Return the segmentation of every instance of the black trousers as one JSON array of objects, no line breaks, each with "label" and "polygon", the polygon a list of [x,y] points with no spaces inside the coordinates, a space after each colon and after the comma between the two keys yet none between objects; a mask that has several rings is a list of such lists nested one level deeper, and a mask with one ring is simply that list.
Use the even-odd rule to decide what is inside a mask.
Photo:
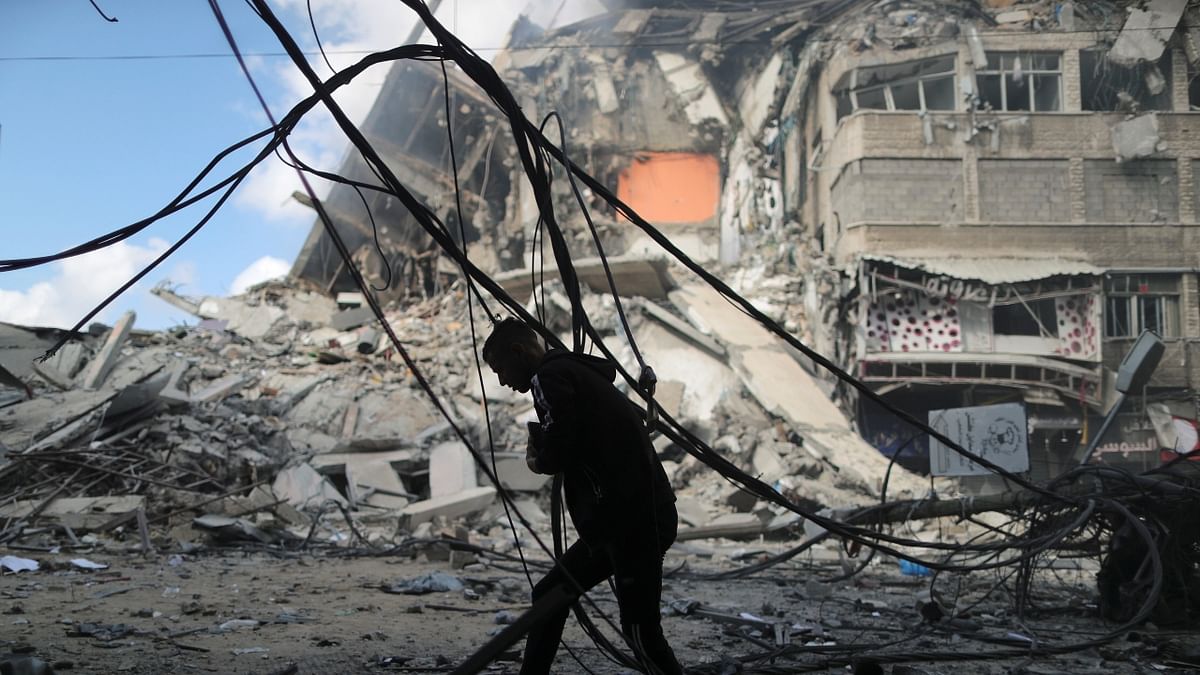
[{"label": "black trousers", "polygon": [[[660,611],[663,555],[674,541],[677,533],[677,513],[673,503],[658,508],[654,520],[628,527],[603,546],[592,547],[578,540],[568,548],[553,569],[533,587],[534,602],[556,586],[565,586],[578,598],[578,592],[568,578],[572,579],[585,591],[610,577],[614,577],[622,630],[646,672],[679,675],[683,672],[661,630]],[[570,608],[564,608],[532,627],[527,638],[521,671],[522,675],[538,675],[550,672]]]}]

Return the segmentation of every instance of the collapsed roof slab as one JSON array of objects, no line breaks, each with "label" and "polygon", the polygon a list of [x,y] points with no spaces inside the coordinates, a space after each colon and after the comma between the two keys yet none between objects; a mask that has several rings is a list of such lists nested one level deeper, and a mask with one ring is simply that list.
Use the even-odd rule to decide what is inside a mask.
[{"label": "collapsed roof slab", "polygon": [[[670,293],[671,300],[689,319],[724,343],[730,354],[729,363],[752,395],[767,411],[786,420],[806,441],[811,437],[819,447],[805,447],[817,452],[825,462],[838,468],[841,474],[871,489],[876,489],[889,469],[889,460],[855,433],[847,419],[812,377],[778,339],[756,321],[728,302],[707,285],[690,284]],[[924,484],[917,476],[894,465],[891,469],[890,491],[920,493]]]},{"label": "collapsed roof slab", "polygon": [[[665,299],[669,289],[675,286],[667,270],[667,261],[660,259],[609,257],[608,262],[617,286],[618,293],[623,297],[639,296],[650,299]],[[572,261],[579,281],[597,293],[611,293],[601,261],[597,257]],[[520,300],[527,299],[532,294],[534,283],[531,270],[527,268],[496,274],[494,278],[513,298]],[[557,270],[552,260],[546,260],[544,281],[548,282],[560,279]]]}]

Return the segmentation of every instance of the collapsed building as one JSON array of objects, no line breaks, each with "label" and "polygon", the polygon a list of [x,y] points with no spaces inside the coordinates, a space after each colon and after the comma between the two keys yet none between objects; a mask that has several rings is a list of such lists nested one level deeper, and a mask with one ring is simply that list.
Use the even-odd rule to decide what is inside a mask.
[{"label": "collapsed building", "polygon": [[[1097,448],[1102,460],[1141,470],[1158,464],[1160,446],[1188,451],[1171,431],[1156,434],[1150,416],[1195,429],[1198,321],[1195,120],[1200,9],[1183,0],[1081,3],[990,0],[980,3],[811,1],[737,7],[715,2],[684,10],[636,2],[552,31],[519,20],[495,63],[531,120],[559,112],[567,157],[606,184],[693,259],[724,267],[730,279],[804,341],[871,385],[887,401],[923,420],[933,411],[1003,402],[1020,402],[1027,412],[1031,477],[1048,478],[1074,464],[1114,400],[1114,370],[1140,331],[1154,330],[1168,345],[1160,368]],[[498,276],[519,299],[528,298],[538,221],[533,195],[486,101],[451,70],[450,124],[446,124],[442,72],[428,63],[395,66],[364,126],[371,141],[467,247],[473,261]],[[801,356],[806,385],[837,402],[866,441],[914,470],[929,471],[929,444],[877,405],[848,391]],[[658,247],[610,210],[592,212],[607,254],[616,261],[618,293],[657,299],[680,294]],[[433,288],[457,271],[433,260],[427,240],[403,210],[383,196],[371,209],[396,279],[395,294]],[[335,186],[328,201],[374,281],[384,280],[363,201],[347,187]],[[318,221],[292,272],[336,292],[351,286]],[[568,182],[558,181],[557,203],[576,252],[593,248]],[[577,253],[580,278],[602,292],[608,288],[593,258]],[[364,166],[351,156],[342,173],[362,178]]]}]

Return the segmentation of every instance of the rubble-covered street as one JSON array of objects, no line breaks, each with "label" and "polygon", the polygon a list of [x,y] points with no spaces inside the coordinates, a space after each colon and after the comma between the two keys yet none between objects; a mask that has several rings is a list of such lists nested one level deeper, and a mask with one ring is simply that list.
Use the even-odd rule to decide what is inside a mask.
[{"label": "rubble-covered street", "polygon": [[[5,579],[0,611],[9,650],[32,654],[70,673],[216,672],[221,673],[447,672],[527,606],[528,585],[515,559],[481,554],[478,561],[458,569],[425,546],[411,545],[385,555],[371,552],[278,555],[228,549],[145,557],[122,551],[119,542],[112,549],[39,556],[44,570]],[[821,665],[830,647],[891,645],[883,653],[906,653],[910,668],[890,667],[893,673],[1135,673],[1157,670],[1194,648],[1194,634],[1152,630],[1106,647],[1054,658],[970,660],[971,653],[1002,647],[1019,648],[1034,640],[1051,643],[1105,631],[1105,626],[1091,617],[1089,577],[1064,567],[1045,574],[1056,578],[1038,597],[1039,611],[1022,623],[1012,620],[1004,596],[984,600],[952,625],[929,624],[921,618],[926,578],[903,575],[895,564],[878,565],[851,581],[829,584],[819,581],[843,573],[836,554],[826,549],[753,578],[722,581],[691,579],[688,575],[732,570],[782,547],[782,542],[750,543],[714,542],[711,546],[687,546],[668,555],[667,570],[680,570],[664,582],[664,626],[685,666],[718,661],[722,655],[768,650],[781,642],[808,654],[800,661],[776,660],[777,672],[798,672],[800,662]],[[577,628],[568,627],[567,642],[583,664],[595,672],[616,672]],[[921,653],[942,654],[959,652],[963,663],[923,663]],[[87,572],[71,565],[67,559],[77,554],[109,568]],[[409,595],[415,581],[445,582],[445,590]],[[592,597],[601,608],[612,613],[616,605],[606,587]],[[565,655],[555,672],[588,672]],[[515,672],[519,664],[510,655],[489,672]],[[981,579],[961,589],[976,594],[990,584]]]}]

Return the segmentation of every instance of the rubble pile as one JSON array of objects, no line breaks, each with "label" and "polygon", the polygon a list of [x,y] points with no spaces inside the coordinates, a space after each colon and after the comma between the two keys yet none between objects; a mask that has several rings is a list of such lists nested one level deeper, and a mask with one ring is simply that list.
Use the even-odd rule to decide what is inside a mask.
[{"label": "rubble pile", "polygon": [[[298,280],[267,282],[238,297],[190,299],[160,285],[154,294],[196,315],[197,323],[160,332],[136,331],[131,313],[109,329],[74,337],[44,364],[31,359],[59,336],[9,326],[6,357],[24,349],[26,370],[5,358],[33,389],[33,399],[15,393],[0,413],[0,487],[8,497],[0,507],[4,540],[42,546],[94,530],[152,548],[159,526],[181,542],[209,534],[220,540],[270,543],[365,540],[374,543],[430,532],[428,522],[467,519],[502,549],[512,537],[493,527],[504,514],[469,451],[426,397],[358,294],[322,295]],[[638,343],[661,375],[657,403],[726,456],[802,504],[818,509],[865,503],[878,498],[875,469],[856,471],[856,464],[887,461],[858,439],[830,404],[815,414],[838,417],[816,424],[783,399],[795,397],[796,381],[773,382],[781,367],[808,378],[796,358],[763,343],[763,337],[714,313],[730,311],[696,287],[680,287],[658,301],[637,297],[624,299]],[[531,400],[499,386],[486,366],[481,379],[473,353],[490,327],[477,311],[474,345],[463,290],[457,286],[433,299],[389,305],[387,319],[473,447],[488,448],[486,400],[497,475],[506,488],[524,493],[522,511],[540,516],[548,507],[547,477],[531,474],[524,464],[524,421],[533,417]],[[754,536],[797,526],[800,518],[781,509],[767,509],[660,436],[655,442],[680,494],[687,538],[720,535]],[[620,333],[611,296],[587,292],[584,302],[596,324],[611,332],[621,358],[634,360]],[[550,325],[569,323],[555,282],[538,288]]]}]

